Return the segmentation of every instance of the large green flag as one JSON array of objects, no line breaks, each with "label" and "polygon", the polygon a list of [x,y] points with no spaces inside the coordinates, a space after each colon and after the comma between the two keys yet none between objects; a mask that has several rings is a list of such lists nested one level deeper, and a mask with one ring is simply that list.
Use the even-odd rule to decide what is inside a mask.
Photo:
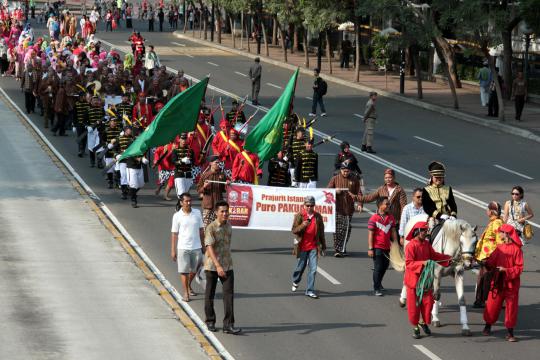
[{"label": "large green flag", "polygon": [[171,142],[176,136],[184,132],[189,132],[194,130],[199,114],[201,101],[204,96],[209,78],[207,77],[195,85],[178,94],[163,107],[154,120],[145,130],[122,154],[120,160],[131,157],[137,156],[141,156],[150,148],[167,144]]},{"label": "large green flag", "polygon": [[246,138],[244,148],[258,155],[261,163],[266,160],[268,160],[277,154],[281,149],[283,138],[283,124],[289,114],[291,103],[294,97],[297,78],[299,71],[298,68],[289,81],[284,91],[280,97],[272,107],[253,129]]}]

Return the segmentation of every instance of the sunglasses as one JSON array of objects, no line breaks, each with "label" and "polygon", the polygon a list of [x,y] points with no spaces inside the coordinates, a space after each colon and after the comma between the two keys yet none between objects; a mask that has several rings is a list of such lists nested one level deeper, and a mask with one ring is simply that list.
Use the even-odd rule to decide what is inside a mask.
[{"label": "sunglasses", "polygon": [[520,196],[521,194],[520,193],[516,193],[512,192],[511,195]]},{"label": "sunglasses", "polygon": [[307,204],[304,206],[310,208],[316,206],[314,205],[307,205]]},{"label": "sunglasses", "polygon": [[421,196],[415,196],[415,198],[420,199],[423,197]]}]

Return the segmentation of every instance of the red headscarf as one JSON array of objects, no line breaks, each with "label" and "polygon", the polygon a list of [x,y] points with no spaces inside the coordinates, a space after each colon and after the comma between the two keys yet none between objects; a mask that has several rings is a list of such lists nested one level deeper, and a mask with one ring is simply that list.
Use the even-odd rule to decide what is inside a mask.
[{"label": "red headscarf", "polygon": [[503,224],[498,228],[498,232],[502,232],[506,233],[511,240],[517,245],[520,247],[522,246],[522,243],[517,233],[515,227],[509,224]]},{"label": "red headscarf", "polygon": [[424,221],[420,221],[416,223],[415,224],[409,232],[407,236],[406,235],[406,240],[412,240],[414,237],[414,231],[417,229],[428,229],[428,223]]}]

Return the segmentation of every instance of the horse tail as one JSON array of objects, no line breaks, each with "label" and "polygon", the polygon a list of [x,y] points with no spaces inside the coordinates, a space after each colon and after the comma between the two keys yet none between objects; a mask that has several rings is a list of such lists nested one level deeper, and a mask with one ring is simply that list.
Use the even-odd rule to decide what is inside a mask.
[{"label": "horse tail", "polygon": [[390,263],[391,261],[393,267],[396,271],[403,272],[405,269],[405,260],[403,251],[397,241],[393,241],[392,243],[391,241],[390,256]]}]

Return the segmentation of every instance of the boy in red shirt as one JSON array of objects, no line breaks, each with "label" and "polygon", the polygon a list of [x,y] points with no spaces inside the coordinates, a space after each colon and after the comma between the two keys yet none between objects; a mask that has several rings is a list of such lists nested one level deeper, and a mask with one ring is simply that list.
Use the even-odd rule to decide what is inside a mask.
[{"label": "boy in red shirt", "polygon": [[389,203],[388,197],[379,197],[376,202],[377,206],[377,213],[371,216],[368,222],[368,256],[372,258],[374,263],[373,278],[374,296],[383,296],[383,292],[382,280],[389,265],[389,254],[391,245],[390,241],[397,241],[397,233],[395,227],[395,220],[392,215],[388,213]]}]

